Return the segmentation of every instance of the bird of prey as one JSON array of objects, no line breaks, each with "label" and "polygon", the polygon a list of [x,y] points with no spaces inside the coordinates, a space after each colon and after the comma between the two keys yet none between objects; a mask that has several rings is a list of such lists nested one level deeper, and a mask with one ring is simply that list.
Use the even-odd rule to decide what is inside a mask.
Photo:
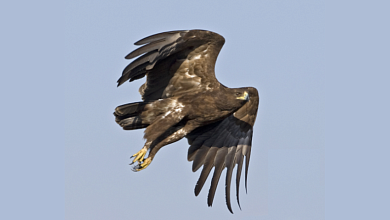
[{"label": "bird of prey", "polygon": [[116,108],[114,113],[116,122],[125,130],[129,130],[146,128],[144,132],[145,144],[140,151],[133,155],[134,170],[139,171],[149,166],[159,150],[164,146],[186,137],[190,146],[188,150],[188,160],[193,162],[192,167],[193,173],[203,166],[203,167],[195,188],[195,196],[199,194],[209,174],[214,166],[214,170],[208,195],[208,206],[212,206],[215,193],[222,170],[227,167],[225,191],[227,207],[231,213],[230,192],[231,180],[234,167],[237,163],[236,182],[236,191],[237,201],[240,208],[239,195],[239,187],[242,168],[245,157],[245,188],[247,188],[248,167],[250,158],[253,129],[259,102],[258,92],[254,87],[236,88],[229,88],[221,84],[216,78],[214,70],[217,57],[225,41],[224,37],[210,31],[200,30],[186,30],[184,31],[173,31],[156,34],[137,41],[134,45],[143,45],[129,54],[124,58],[129,59],[137,58],[126,67],[118,81],[118,86],[129,80],[130,82],[146,76],[146,82],[138,89],[143,101],[121,105]]}]

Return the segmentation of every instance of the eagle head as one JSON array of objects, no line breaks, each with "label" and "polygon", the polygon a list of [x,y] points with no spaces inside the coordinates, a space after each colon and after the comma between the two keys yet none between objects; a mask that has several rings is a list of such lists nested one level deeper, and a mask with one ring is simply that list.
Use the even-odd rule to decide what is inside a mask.
[{"label": "eagle head", "polygon": [[237,92],[235,93],[236,97],[236,99],[248,101],[249,99],[249,95],[247,91],[243,91],[245,92]]}]

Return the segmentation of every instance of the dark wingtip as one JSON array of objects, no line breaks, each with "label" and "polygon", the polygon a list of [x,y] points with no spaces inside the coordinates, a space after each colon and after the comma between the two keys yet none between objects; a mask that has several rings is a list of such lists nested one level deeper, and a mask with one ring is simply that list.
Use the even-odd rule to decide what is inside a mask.
[{"label": "dark wingtip", "polygon": [[240,210],[242,210],[240,205],[239,196],[239,187],[237,187],[237,194],[236,192],[238,207],[239,205]]},{"label": "dark wingtip", "polygon": [[248,151],[246,156],[245,171],[245,185],[246,195],[247,193],[247,182],[248,170],[249,166],[250,156],[251,147],[249,147],[249,153]]},{"label": "dark wingtip", "polygon": [[210,195],[209,193],[207,200],[208,207],[212,207],[213,199],[214,198],[210,196]]},{"label": "dark wingtip", "polygon": [[127,81],[128,80],[123,80],[123,76],[117,80],[117,87],[118,87],[123,84],[123,83]]},{"label": "dark wingtip", "polygon": [[238,158],[237,164],[238,163],[236,179],[236,192],[237,202],[240,209],[241,210],[240,202],[239,197],[240,182],[242,166],[243,162],[243,160],[241,156],[239,157]]},{"label": "dark wingtip", "polygon": [[[229,211],[233,214],[234,214],[232,210],[231,203],[229,202],[231,201],[227,202],[227,207]],[[229,198],[229,200],[230,200],[230,199]]]},{"label": "dark wingtip", "polygon": [[245,185],[246,195],[247,193],[247,180],[245,178]]},{"label": "dark wingtip", "polygon": [[226,204],[229,211],[233,214],[234,214],[232,210],[232,209],[230,201],[230,197],[228,198],[227,196],[226,200]]},{"label": "dark wingtip", "polygon": [[196,196],[198,196],[202,188],[203,187],[201,187],[197,184],[194,190],[195,197]]},{"label": "dark wingtip", "polygon": [[232,210],[231,203],[231,198],[230,194],[231,188],[231,180],[232,174],[234,167],[234,157],[233,157],[236,151],[236,147],[233,147],[233,150],[230,151],[232,152],[228,154],[226,158],[227,162],[226,166],[227,168],[226,176],[225,191],[225,196],[226,204],[229,210],[232,214],[234,214]]}]

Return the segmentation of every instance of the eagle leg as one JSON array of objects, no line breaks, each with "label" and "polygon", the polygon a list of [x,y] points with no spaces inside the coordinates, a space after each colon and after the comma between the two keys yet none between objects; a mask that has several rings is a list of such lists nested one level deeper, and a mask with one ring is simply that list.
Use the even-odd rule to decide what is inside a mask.
[{"label": "eagle leg", "polygon": [[149,154],[147,159],[151,158],[152,159],[153,159],[156,153],[164,146],[175,142],[181,139],[187,135],[189,133],[199,126],[199,124],[193,121],[188,121],[184,127],[178,130],[172,134],[167,137],[156,145],[152,147]]},{"label": "eagle leg", "polygon": [[[176,117],[173,117],[171,111],[162,116],[150,125],[149,125],[145,131],[145,135],[144,137],[147,141],[142,149],[131,157],[136,157],[131,164],[138,162],[138,164],[133,167],[133,171],[139,171],[144,169],[149,166],[153,159],[156,152],[162,147],[170,143],[172,143],[183,138],[186,134],[184,129],[186,128],[188,123],[183,127],[175,132],[171,130],[176,125],[184,118],[185,113],[181,108],[180,112],[181,114],[173,115]],[[148,156],[145,160],[144,158],[148,150],[151,150]],[[164,138],[165,133],[171,134],[168,137]]]}]

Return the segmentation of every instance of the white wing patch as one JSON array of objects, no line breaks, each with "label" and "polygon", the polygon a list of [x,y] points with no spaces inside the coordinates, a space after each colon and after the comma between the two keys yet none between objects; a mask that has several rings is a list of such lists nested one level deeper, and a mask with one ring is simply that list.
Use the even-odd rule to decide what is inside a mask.
[{"label": "white wing patch", "polygon": [[167,111],[160,117],[163,118],[167,117],[167,116],[172,114],[172,116],[176,116],[176,114],[182,113],[183,110],[185,106],[180,102],[179,103],[176,99],[172,99],[169,103],[165,108],[164,110]]},{"label": "white wing patch", "polygon": [[201,57],[201,55],[196,55],[198,56],[194,56],[193,59],[200,59]]},{"label": "white wing patch", "polygon": [[190,74],[188,68],[186,73],[185,71],[185,77],[193,78],[198,77],[194,74]]}]

